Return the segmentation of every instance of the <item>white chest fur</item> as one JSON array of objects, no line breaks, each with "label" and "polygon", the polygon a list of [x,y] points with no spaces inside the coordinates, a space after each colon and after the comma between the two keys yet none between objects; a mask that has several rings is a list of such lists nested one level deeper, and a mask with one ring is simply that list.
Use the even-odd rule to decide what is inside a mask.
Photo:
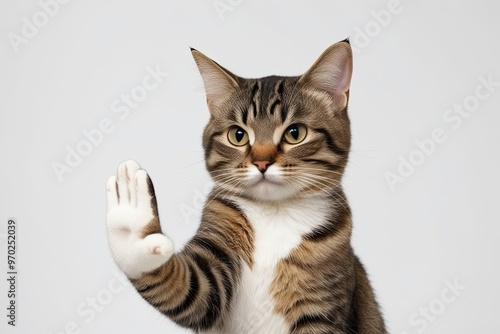
[{"label": "white chest fur", "polygon": [[281,260],[287,257],[293,249],[300,245],[302,236],[324,223],[326,217],[331,211],[326,200],[319,198],[310,198],[278,205],[253,203],[248,201],[233,199],[243,211],[254,229],[254,260],[252,268],[245,265],[243,270],[242,277],[232,308],[222,333],[267,333],[280,334],[289,332],[289,326],[283,317],[273,312],[274,304],[269,292],[270,286],[274,278],[276,264]]}]

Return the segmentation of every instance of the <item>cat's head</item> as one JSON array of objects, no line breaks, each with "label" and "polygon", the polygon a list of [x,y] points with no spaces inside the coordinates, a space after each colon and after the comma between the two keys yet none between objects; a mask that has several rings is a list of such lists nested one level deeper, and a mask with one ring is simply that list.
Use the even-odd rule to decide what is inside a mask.
[{"label": "cat's head", "polygon": [[347,107],[352,69],[352,52],[348,40],[331,45],[304,75],[295,77],[272,76],[259,79],[245,79],[235,75],[193,48],[192,53],[200,71],[204,84],[208,106],[211,116],[203,136],[206,166],[216,184],[229,192],[258,200],[275,201],[314,194],[329,194],[338,186],[347,161],[350,145],[350,130]]}]

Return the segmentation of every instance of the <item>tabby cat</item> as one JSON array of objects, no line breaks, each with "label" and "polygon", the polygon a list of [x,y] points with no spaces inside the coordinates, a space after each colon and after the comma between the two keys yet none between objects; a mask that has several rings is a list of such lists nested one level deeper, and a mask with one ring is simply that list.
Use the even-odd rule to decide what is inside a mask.
[{"label": "tabby cat", "polygon": [[119,166],[117,175],[110,178],[107,185],[108,206],[107,225],[110,247],[114,260],[143,298],[160,312],[180,325],[201,333],[318,334],[325,333],[386,333],[383,319],[363,267],[353,252],[350,242],[352,226],[350,209],[340,183],[348,158],[350,146],[350,127],[347,109],[352,68],[352,50],[347,39],[330,46],[304,75],[293,77],[271,76],[259,79],[245,79],[235,75],[195,49],[191,52],[202,76],[211,117],[203,135],[206,166],[216,185],[205,203],[199,230],[182,251],[175,253],[171,240],[162,233],[153,185],[146,171],[133,161],[126,161]]}]

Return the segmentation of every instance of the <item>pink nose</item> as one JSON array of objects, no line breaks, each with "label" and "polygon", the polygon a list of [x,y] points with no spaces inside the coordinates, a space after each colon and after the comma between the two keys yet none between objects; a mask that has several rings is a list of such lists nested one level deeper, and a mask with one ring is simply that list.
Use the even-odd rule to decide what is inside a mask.
[{"label": "pink nose", "polygon": [[253,164],[258,168],[260,172],[264,173],[267,169],[268,167],[271,163],[268,161],[253,161]]}]

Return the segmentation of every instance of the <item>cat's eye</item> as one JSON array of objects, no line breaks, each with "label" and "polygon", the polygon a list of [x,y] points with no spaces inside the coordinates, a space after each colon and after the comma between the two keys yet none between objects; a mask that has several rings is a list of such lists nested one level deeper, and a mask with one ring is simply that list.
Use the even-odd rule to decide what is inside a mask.
[{"label": "cat's eye", "polygon": [[297,144],[303,141],[305,138],[307,134],[307,129],[304,125],[300,124],[293,124],[287,128],[284,134],[283,138],[287,143],[292,144]]},{"label": "cat's eye", "polygon": [[232,127],[228,132],[228,139],[231,144],[237,146],[242,146],[247,144],[249,140],[249,137],[246,131],[239,127]]}]

